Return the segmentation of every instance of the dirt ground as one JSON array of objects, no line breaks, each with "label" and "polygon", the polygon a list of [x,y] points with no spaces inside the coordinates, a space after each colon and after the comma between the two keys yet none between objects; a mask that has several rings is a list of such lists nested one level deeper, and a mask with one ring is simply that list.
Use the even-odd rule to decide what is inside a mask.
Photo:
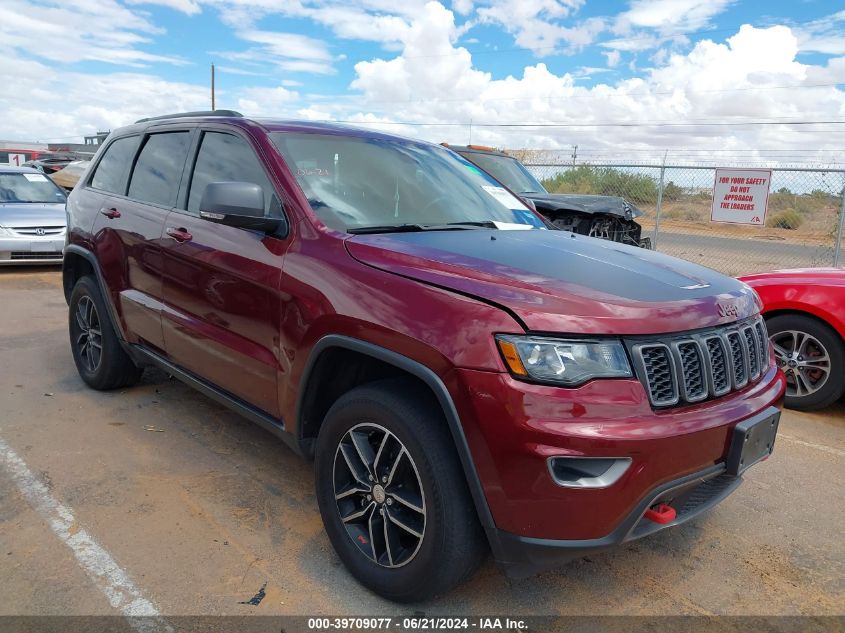
[{"label": "dirt ground", "polygon": [[[104,394],[87,389],[79,379],[70,356],[66,330],[67,309],[60,288],[60,272],[54,269],[0,269],[0,441],[18,456],[47,492],[74,515],[69,540],[84,530],[106,551],[144,598],[165,617],[190,614],[434,614],[845,615],[845,405],[817,414],[784,413],[774,457],[750,470],[742,487],[712,512],[691,523],[521,582],[510,582],[488,561],[472,580],[446,596],[426,604],[398,607],[375,596],[354,582],[334,554],[323,531],[314,496],[312,466],[296,457],[281,441],[161,373],[148,371],[141,386]],[[98,584],[21,489],[20,482],[0,467],[0,615],[49,614],[117,614]],[[246,604],[263,586],[265,595],[258,605]]]}]

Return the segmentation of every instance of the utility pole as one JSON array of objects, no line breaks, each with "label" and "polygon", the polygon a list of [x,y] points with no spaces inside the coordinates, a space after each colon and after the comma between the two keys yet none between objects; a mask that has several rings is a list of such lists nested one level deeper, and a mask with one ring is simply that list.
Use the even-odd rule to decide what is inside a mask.
[{"label": "utility pole", "polygon": [[213,62],[211,65],[211,108],[213,112],[216,108],[215,97],[215,68]]},{"label": "utility pole", "polygon": [[573,146],[573,152],[571,156],[572,160],[572,166],[575,167],[576,163],[578,145],[577,144]]}]

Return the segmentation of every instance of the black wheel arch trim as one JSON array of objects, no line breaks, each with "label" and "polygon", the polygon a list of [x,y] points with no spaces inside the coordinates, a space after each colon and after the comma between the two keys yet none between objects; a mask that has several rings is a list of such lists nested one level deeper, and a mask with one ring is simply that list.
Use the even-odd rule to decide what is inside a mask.
[{"label": "black wheel arch trim", "polygon": [[132,355],[132,351],[127,342],[114,306],[98,261],[95,255],[89,250],[81,246],[74,244],[65,245],[64,251],[63,264],[63,277],[62,282],[66,300],[69,304],[71,294],[73,289],[67,287],[65,277],[67,273],[67,268],[66,263],[68,254],[72,254],[77,255],[85,259],[91,266],[95,274],[102,298],[108,312],[108,316],[118,340],[126,352]]},{"label": "black wheel arch trim", "polygon": [[417,361],[393,351],[363,340],[341,335],[331,334],[319,339],[312,349],[306,362],[301,381],[296,406],[297,434],[302,454],[309,454],[308,447],[304,445],[303,430],[303,406],[307,387],[313,370],[322,353],[330,348],[341,348],[367,355],[404,371],[421,380],[434,394],[441,408],[448,425],[480,523],[484,529],[494,555],[498,559],[503,551],[499,541],[499,532],[496,527],[484,493],[480,478],[475,467],[460,419],[450,393],[441,379],[434,371]]}]

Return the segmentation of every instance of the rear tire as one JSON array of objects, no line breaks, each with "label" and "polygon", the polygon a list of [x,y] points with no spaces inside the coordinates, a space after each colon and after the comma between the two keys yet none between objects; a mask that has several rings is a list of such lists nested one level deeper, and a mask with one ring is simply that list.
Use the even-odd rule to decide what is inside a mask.
[{"label": "rear tire", "polygon": [[72,291],[69,304],[69,329],[72,354],[80,377],[91,387],[98,390],[108,390],[127,386],[137,383],[142,373],[142,369],[137,367],[123,348],[116,334],[97,282],[92,276],[85,276],[78,280]]},{"label": "rear tire", "polygon": [[385,380],[355,388],[339,398],[327,413],[317,440],[315,465],[317,497],[325,528],[335,551],[355,578],[367,588],[388,599],[400,602],[417,602],[445,592],[469,577],[482,561],[487,551],[487,540],[480,525],[454,444],[438,404],[426,388],[407,380]]},{"label": "rear tire", "polygon": [[845,393],[845,346],[841,337],[828,325],[814,317],[801,314],[783,314],[767,319],[770,340],[775,346],[777,365],[787,374],[787,392],[785,398],[785,407],[807,411],[817,410],[831,405]]}]

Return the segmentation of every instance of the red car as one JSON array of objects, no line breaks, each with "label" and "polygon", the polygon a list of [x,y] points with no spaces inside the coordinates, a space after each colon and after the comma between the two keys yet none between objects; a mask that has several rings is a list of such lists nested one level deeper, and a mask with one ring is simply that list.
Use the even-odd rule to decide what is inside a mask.
[{"label": "red car", "polygon": [[746,285],[705,268],[648,250],[553,229],[489,175],[444,147],[382,133],[313,122],[253,121],[230,111],[151,118],[113,132],[69,197],[64,279],[72,354],[81,378],[94,389],[122,388],[136,382],[145,366],[159,367],[261,425],[315,463],[316,498],[330,542],[353,576],[372,590],[393,600],[416,601],[445,591],[471,574],[489,549],[509,574],[520,575],[685,522],[721,501],[741,483],[743,471],[771,454],[786,380],[772,361],[757,298]]},{"label": "red car", "polygon": [[787,377],[786,406],[801,410],[816,410],[827,406],[840,399],[845,391],[845,270],[834,268],[811,268],[807,269],[783,270],[746,276],[739,278],[756,290],[763,302],[763,312],[774,349],[778,366],[782,368]]}]

